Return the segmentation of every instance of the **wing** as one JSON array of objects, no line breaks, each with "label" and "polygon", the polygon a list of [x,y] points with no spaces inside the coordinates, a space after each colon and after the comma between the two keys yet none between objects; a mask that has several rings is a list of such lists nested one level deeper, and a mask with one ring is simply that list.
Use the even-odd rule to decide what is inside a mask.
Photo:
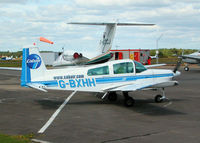
[{"label": "wing", "polygon": [[153,65],[145,65],[146,68],[157,67],[161,66],[165,66],[167,64],[155,64]]},{"label": "wing", "polygon": [[173,81],[161,82],[159,81],[155,82],[151,81],[153,82],[149,82],[135,83],[130,84],[115,86],[117,87],[109,87],[103,90],[106,91],[130,91],[145,90],[149,90],[159,88],[163,88],[173,86],[178,85],[178,82],[177,81]]}]

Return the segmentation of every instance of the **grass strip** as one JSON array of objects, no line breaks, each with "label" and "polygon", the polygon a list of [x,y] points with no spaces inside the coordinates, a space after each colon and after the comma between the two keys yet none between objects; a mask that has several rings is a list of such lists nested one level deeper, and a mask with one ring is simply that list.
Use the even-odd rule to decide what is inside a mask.
[{"label": "grass strip", "polygon": [[31,143],[31,138],[33,138],[33,134],[27,135],[13,135],[15,136],[11,135],[8,135],[0,134],[0,143]]}]

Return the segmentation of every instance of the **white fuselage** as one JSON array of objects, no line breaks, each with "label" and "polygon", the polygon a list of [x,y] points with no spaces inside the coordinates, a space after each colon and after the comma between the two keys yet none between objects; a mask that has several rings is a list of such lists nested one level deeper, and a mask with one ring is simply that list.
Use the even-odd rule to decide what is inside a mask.
[{"label": "white fuselage", "polygon": [[[127,87],[127,91],[131,90],[129,86],[135,86],[143,84],[143,88],[149,87],[151,85],[155,85],[155,83],[158,84],[164,82],[171,81],[173,76],[174,76],[173,72],[170,70],[147,69],[141,72],[137,72],[135,63],[131,60],[119,60],[117,61],[113,61],[102,64],[88,66],[74,67],[70,67],[62,69],[58,69],[46,70],[44,76],[40,77],[31,82],[34,83],[46,84],[46,89],[65,90],[67,90],[88,91],[93,92],[101,92],[112,91],[112,88],[114,88],[113,91],[118,91],[123,85],[123,89]],[[133,63],[133,71],[130,73],[119,73],[115,74],[114,71],[113,65],[116,64],[125,63],[128,62]],[[105,75],[90,75],[89,71],[91,71],[99,68],[107,66],[108,66],[109,72]]]},{"label": "white fuselage", "polygon": [[184,63],[195,64],[199,64],[200,62],[199,63],[200,55],[200,50],[199,52],[195,52],[191,54],[187,55],[184,55],[182,59],[182,60]]}]

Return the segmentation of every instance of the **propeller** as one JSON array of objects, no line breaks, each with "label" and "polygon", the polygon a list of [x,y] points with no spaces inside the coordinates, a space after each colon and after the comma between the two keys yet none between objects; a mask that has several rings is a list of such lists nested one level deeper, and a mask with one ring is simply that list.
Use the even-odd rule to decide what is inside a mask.
[{"label": "propeller", "polygon": [[176,65],[173,71],[175,74],[177,71],[180,67],[182,62],[182,58],[180,59],[179,60]]}]

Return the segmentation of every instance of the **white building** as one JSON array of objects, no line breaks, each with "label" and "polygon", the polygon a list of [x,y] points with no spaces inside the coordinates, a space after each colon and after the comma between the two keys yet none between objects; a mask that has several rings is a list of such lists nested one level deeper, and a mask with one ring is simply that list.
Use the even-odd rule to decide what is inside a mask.
[{"label": "white building", "polygon": [[51,66],[55,60],[56,60],[60,53],[58,52],[41,52],[41,56],[45,64],[46,65],[47,65]]}]

